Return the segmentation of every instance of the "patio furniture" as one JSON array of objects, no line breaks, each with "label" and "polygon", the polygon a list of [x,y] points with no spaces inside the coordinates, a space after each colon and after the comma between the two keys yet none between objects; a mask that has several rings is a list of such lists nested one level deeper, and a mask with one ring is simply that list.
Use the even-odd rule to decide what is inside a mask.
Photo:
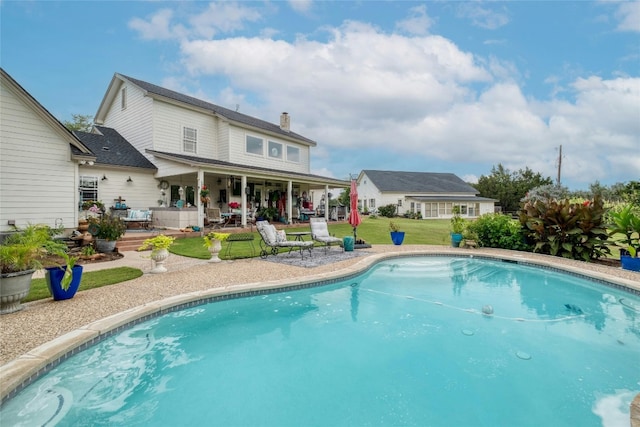
[{"label": "patio furniture", "polygon": [[226,249],[226,253],[227,259],[230,255],[231,247],[234,242],[248,241],[250,244],[252,252],[252,257],[255,252],[255,248],[253,242],[255,238],[254,233],[232,233],[226,240],[228,244]]},{"label": "patio furniture", "polygon": [[260,243],[261,250],[260,255],[262,259],[266,258],[269,254],[276,255],[278,254],[279,248],[289,248],[289,253],[295,249],[299,249],[302,259],[304,259],[304,250],[309,250],[309,256],[311,256],[311,250],[315,244],[311,241],[293,241],[287,240],[286,233],[282,230],[276,230],[275,226],[274,226],[267,221],[256,221],[256,227],[262,239]]},{"label": "patio furniture", "polygon": [[310,218],[310,222],[312,238],[314,241],[322,243],[325,247],[325,254],[333,243],[342,246],[344,251],[343,240],[329,234],[327,223],[325,218]]},{"label": "patio furniture", "polygon": [[139,224],[139,227],[143,228],[148,229],[152,221],[152,210],[139,210],[131,209],[126,217],[121,219],[126,223],[127,228],[130,228],[130,224]]},{"label": "patio furniture", "polygon": [[224,223],[224,220],[221,215],[221,211],[220,208],[207,208],[206,212],[207,214],[207,218],[213,229],[220,228],[221,228],[223,223]]}]

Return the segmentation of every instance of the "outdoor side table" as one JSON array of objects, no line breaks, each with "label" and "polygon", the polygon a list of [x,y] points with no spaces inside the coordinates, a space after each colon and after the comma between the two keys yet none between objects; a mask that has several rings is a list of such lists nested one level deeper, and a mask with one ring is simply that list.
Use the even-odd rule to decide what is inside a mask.
[{"label": "outdoor side table", "polygon": [[304,241],[304,240],[303,236],[310,235],[311,235],[311,232],[305,231],[301,232],[286,232],[287,236],[294,236],[294,240],[297,241]]}]

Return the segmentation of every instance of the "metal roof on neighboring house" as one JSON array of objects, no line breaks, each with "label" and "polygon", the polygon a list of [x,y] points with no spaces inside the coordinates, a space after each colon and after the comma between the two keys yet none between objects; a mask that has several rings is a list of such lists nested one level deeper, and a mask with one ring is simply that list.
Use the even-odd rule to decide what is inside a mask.
[{"label": "metal roof on neighboring house", "polygon": [[374,185],[382,192],[409,193],[461,193],[480,194],[477,190],[454,174],[448,173],[414,172],[370,170],[363,170],[360,174],[365,174]]},{"label": "metal roof on neighboring house", "polygon": [[95,154],[96,158],[96,163],[101,165],[120,166],[157,170],[156,166],[151,162],[114,129],[101,126],[93,126],[101,133],[90,133],[79,131],[73,131],[77,138]]},{"label": "metal roof on neighboring house", "polygon": [[240,123],[298,140],[312,146],[316,146],[316,142],[310,139],[291,131],[284,130],[278,125],[243,114],[190,96],[186,95],[140,80],[125,75],[119,74],[118,75],[150,93],[204,109],[209,110],[232,121]]}]

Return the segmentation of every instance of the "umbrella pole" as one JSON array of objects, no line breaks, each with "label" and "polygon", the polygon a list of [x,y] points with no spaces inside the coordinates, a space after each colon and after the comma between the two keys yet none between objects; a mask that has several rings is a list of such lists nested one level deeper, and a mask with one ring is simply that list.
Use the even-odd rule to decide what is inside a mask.
[{"label": "umbrella pole", "polygon": [[353,227],[354,239],[354,244],[356,243],[357,239],[357,227]]}]

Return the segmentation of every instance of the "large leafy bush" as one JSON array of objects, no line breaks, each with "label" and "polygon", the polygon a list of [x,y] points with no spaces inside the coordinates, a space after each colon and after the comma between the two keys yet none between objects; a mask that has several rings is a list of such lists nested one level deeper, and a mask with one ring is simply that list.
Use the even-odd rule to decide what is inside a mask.
[{"label": "large leafy bush", "polygon": [[608,235],[604,223],[605,211],[603,199],[597,195],[593,200],[582,203],[572,203],[568,200],[559,201],[554,199],[550,199],[546,201],[536,200],[523,203],[519,215],[519,221],[526,230],[527,237],[530,243],[534,244],[534,252],[588,261],[610,253],[607,243]]},{"label": "large leafy bush", "polygon": [[487,247],[517,250],[529,250],[530,248],[526,241],[524,233],[519,221],[513,220],[510,216],[497,213],[492,214],[485,214],[474,221],[468,224],[467,229],[469,234],[473,235],[479,245],[483,247]]},{"label": "large leafy bush", "polygon": [[389,205],[382,206],[378,208],[378,213],[382,216],[390,218],[392,218],[396,216],[396,212],[397,208],[395,204],[387,204]]}]

